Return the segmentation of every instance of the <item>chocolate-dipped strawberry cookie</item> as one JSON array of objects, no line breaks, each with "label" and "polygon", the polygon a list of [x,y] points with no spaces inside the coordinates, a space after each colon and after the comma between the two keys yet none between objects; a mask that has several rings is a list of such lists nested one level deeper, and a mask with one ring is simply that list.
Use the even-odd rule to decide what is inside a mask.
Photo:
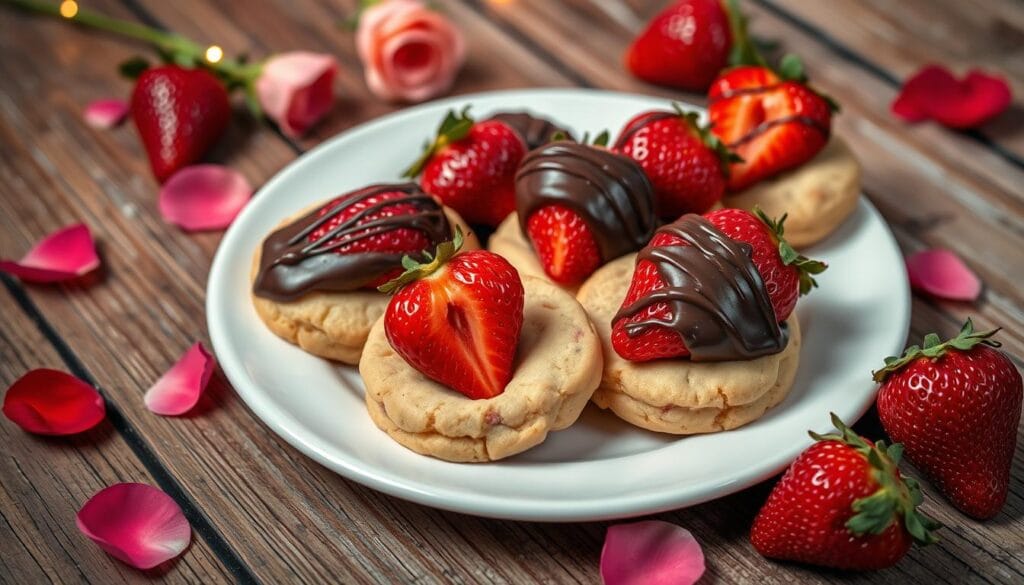
[{"label": "chocolate-dipped strawberry cookie", "polygon": [[788,236],[793,245],[800,247],[819,241],[837,228],[856,208],[860,190],[860,165],[846,144],[832,134],[831,119],[837,108],[834,102],[810,87],[798,59],[789,55],[777,72],[765,66],[741,66],[726,71],[713,82],[709,94],[709,115],[714,133],[743,160],[730,164],[727,196],[722,200],[725,206],[752,210],[757,207],[772,215],[789,214]]},{"label": "chocolate-dipped strawberry cookie", "polygon": [[648,242],[657,225],[651,184],[641,167],[631,159],[601,147],[567,141],[558,141],[536,149],[527,155],[516,174],[516,214],[505,220],[492,237],[490,249],[508,258],[522,273],[542,276],[572,290],[603,264],[641,248]]},{"label": "chocolate-dipped strawberry cookie", "polygon": [[[348,363],[357,363],[371,325],[383,312],[388,298],[376,288],[403,271],[402,260],[407,255],[423,260],[426,251],[451,238],[456,225],[468,230],[457,214],[443,206],[413,183],[372,185],[343,195],[288,220],[268,236],[254,255],[253,303],[260,317],[274,333],[313,354]],[[475,237],[468,235],[467,248],[480,247]]]},{"label": "chocolate-dipped strawberry cookie", "polygon": [[638,255],[622,258],[600,269],[579,291],[579,298],[593,320],[605,346],[605,370],[602,384],[593,397],[595,404],[638,426],[663,433],[688,434],[728,430],[754,420],[785,397],[794,381],[799,357],[800,331],[793,311],[799,297],[815,286],[813,275],[824,271],[825,265],[796,254],[783,237],[783,224],[739,209],[724,209],[701,215],[689,214],[659,229],[653,239]]}]

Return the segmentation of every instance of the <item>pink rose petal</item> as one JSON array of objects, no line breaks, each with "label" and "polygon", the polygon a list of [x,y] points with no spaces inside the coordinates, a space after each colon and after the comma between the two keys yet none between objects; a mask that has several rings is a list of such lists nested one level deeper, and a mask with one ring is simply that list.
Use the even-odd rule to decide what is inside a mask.
[{"label": "pink rose petal", "polygon": [[86,502],[77,514],[76,523],[81,532],[94,541],[108,553],[131,566],[141,569],[149,569],[179,555],[188,547],[191,537],[191,528],[177,503],[162,491],[149,485],[138,483],[119,483],[101,490]]},{"label": "pink rose petal", "polygon": [[338,68],[338,63],[332,55],[301,51],[294,51],[273,56],[265,63],[255,86],[257,95],[265,114],[277,123],[282,132],[291,137],[300,137],[334,107],[334,81]]},{"label": "pink rose petal", "polygon": [[978,70],[969,71],[963,80],[958,80],[947,68],[937,65],[928,65],[906,80],[898,96],[890,106],[893,114],[909,122],[915,122],[932,119],[948,127],[960,129],[978,127],[1006,110],[1012,104],[1012,93],[1006,81],[1000,77],[987,74]]},{"label": "pink rose petal", "polygon": [[168,416],[174,416],[186,413],[196,405],[212,374],[216,364],[215,360],[200,342],[197,342],[145,393],[144,401],[148,409],[157,414]]},{"label": "pink rose petal", "polygon": [[92,236],[87,226],[83,224],[76,224],[57,231],[45,237],[19,261],[7,260],[0,260],[0,272],[7,272],[27,282],[48,283],[67,280],[79,277],[97,268],[100,263]]},{"label": "pink rose petal", "polygon": [[93,427],[105,418],[105,406],[102,397],[91,385],[67,373],[50,369],[35,369],[25,374],[9,387],[4,397],[3,412],[6,417],[28,432],[45,435],[67,435],[83,432]]},{"label": "pink rose petal", "polygon": [[249,183],[240,173],[223,166],[212,164],[204,164],[185,167],[174,174],[160,188],[158,207],[165,220],[188,231],[213,230],[227,227],[251,198],[252,189]]},{"label": "pink rose petal", "polygon": [[982,286],[980,279],[969,269],[957,255],[947,249],[933,249],[915,253],[905,259],[911,286],[915,289],[940,298],[965,301],[974,301],[979,297]]},{"label": "pink rose petal", "polygon": [[102,99],[94,101],[87,105],[83,113],[83,117],[89,125],[97,128],[106,129],[112,128],[123,122],[129,112],[130,108],[128,101],[117,99]]},{"label": "pink rose petal", "polygon": [[691,585],[701,577],[705,570],[704,555],[700,546],[689,531],[673,524],[661,521],[644,521],[634,523],[614,525],[608,528],[602,553],[600,569],[604,585]]}]

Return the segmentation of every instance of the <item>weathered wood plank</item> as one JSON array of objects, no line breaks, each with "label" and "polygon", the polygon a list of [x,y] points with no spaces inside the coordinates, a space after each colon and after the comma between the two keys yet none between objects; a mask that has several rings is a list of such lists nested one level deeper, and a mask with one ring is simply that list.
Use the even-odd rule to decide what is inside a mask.
[{"label": "weathered wood plank", "polygon": [[[0,424],[0,441],[4,446],[0,466],[0,582],[21,583],[144,583],[158,577],[172,583],[227,582],[231,577],[200,537],[194,533],[194,541],[185,555],[148,571],[135,570],[111,557],[77,530],[74,517],[81,505],[100,489],[119,482],[156,483],[108,419],[87,432],[69,437],[43,437],[30,435],[5,419]],[[3,326],[0,330],[0,386],[5,388],[31,369],[45,367],[67,371],[64,363],[4,287],[0,286],[0,313],[3,317]]]}]

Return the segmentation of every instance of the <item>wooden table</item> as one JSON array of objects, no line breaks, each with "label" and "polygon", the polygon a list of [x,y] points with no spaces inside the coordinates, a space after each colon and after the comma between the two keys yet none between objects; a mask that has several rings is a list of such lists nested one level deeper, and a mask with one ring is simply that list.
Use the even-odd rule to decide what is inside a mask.
[{"label": "wooden table", "polygon": [[[84,286],[26,286],[4,275],[0,294],[0,382],[4,387],[33,367],[61,368],[97,385],[108,401],[108,421],[80,436],[55,440],[28,435],[6,420],[0,422],[0,515],[0,582],[139,582],[155,577],[174,582],[312,582],[595,583],[606,523],[546,524],[497,521],[435,510],[392,498],[343,479],[299,454],[255,418],[218,374],[195,412],[183,418],[159,418],[143,408],[142,393],[195,339],[205,339],[204,293],[207,273],[221,233],[186,234],[162,222],[156,207],[156,185],[130,125],[115,131],[93,131],[82,122],[81,107],[93,99],[128,93],[129,83],[118,78],[114,65],[140,51],[129,43],[4,8],[0,18],[0,257],[17,257],[42,235],[75,221],[87,221],[100,241],[104,270]],[[983,279],[987,289],[975,305],[913,298],[912,338],[930,331],[951,335],[968,315],[982,328],[1001,326],[1004,346],[1020,367],[1024,349],[1024,115],[1020,100],[1012,111],[980,130],[960,134],[929,124],[906,126],[887,112],[901,80],[926,62],[944,62],[959,70],[977,65],[1005,74],[1018,96],[1024,96],[1024,5],[1014,0],[830,0],[752,0],[745,3],[755,33],[802,55],[817,84],[844,104],[835,130],[854,146],[866,169],[864,190],[885,216],[906,253],[930,246],[955,249]],[[234,166],[258,186],[304,151],[359,122],[395,109],[368,95],[350,34],[334,25],[351,13],[355,0],[239,2],[92,0],[84,4],[112,15],[174,30],[204,43],[220,43],[230,55],[306,48],[335,53],[341,62],[341,104],[323,125],[300,142],[289,139],[242,114],[211,159]],[[623,72],[619,56],[639,25],[665,2],[630,0],[627,12],[604,0],[435,0],[467,34],[471,52],[454,93],[514,87],[581,86],[640,92],[700,102],[700,97],[641,84]],[[987,523],[971,521],[951,508],[926,483],[926,510],[946,524],[940,544],[911,552],[897,567],[873,574],[849,575],[769,562],[754,552],[746,536],[752,517],[770,489],[770,482],[717,501],[657,516],[690,529],[702,543],[708,560],[707,582],[1024,582],[1024,449],[1018,449],[1008,503],[1000,515]],[[194,528],[194,545],[178,560],[149,572],[135,571],[109,557],[76,530],[73,516],[82,503],[100,488],[122,480],[157,484],[178,501]],[[880,433],[873,413],[858,426],[868,434]]]}]

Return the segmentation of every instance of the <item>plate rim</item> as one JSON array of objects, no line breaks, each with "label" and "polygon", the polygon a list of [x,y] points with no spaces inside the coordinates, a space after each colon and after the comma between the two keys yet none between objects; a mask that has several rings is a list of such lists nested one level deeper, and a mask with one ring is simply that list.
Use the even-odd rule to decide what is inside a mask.
[{"label": "plate rim", "polygon": [[[591,521],[638,516],[696,505],[743,490],[776,474],[789,464],[805,446],[803,442],[782,450],[762,472],[723,482],[709,481],[689,489],[687,498],[673,498],[667,490],[597,499],[582,499],[569,506],[564,502],[545,502],[535,499],[521,500],[476,493],[455,493],[445,487],[422,487],[423,481],[394,481],[345,457],[332,456],[298,434],[292,425],[302,425],[289,414],[277,411],[267,414],[272,405],[260,392],[253,392],[247,385],[259,386],[232,353],[218,351],[231,345],[224,316],[214,307],[228,285],[227,250],[234,247],[233,242],[241,237],[241,226],[256,206],[247,205],[224,234],[216,250],[208,276],[205,305],[207,325],[214,351],[231,386],[256,418],[289,444],[321,465],[345,478],[392,496],[440,509],[486,517],[530,521]],[[483,99],[496,99],[543,94],[571,97],[578,96],[673,101],[660,96],[586,88],[526,88],[483,92],[454,96],[395,111],[348,128],[295,158],[277,172],[253,196],[254,201],[301,169],[302,162],[371,127],[418,114],[423,111]],[[901,311],[900,336],[889,349],[889,355],[902,350],[909,331],[911,312],[909,283],[904,279],[894,279],[895,291]],[[899,248],[891,228],[862,192],[857,205],[880,222],[886,237],[887,250],[899,254]],[[855,421],[860,419],[875,400],[872,392],[843,418]],[[824,432],[831,428],[825,422],[815,431]],[[697,105],[684,104],[704,112]]]}]

